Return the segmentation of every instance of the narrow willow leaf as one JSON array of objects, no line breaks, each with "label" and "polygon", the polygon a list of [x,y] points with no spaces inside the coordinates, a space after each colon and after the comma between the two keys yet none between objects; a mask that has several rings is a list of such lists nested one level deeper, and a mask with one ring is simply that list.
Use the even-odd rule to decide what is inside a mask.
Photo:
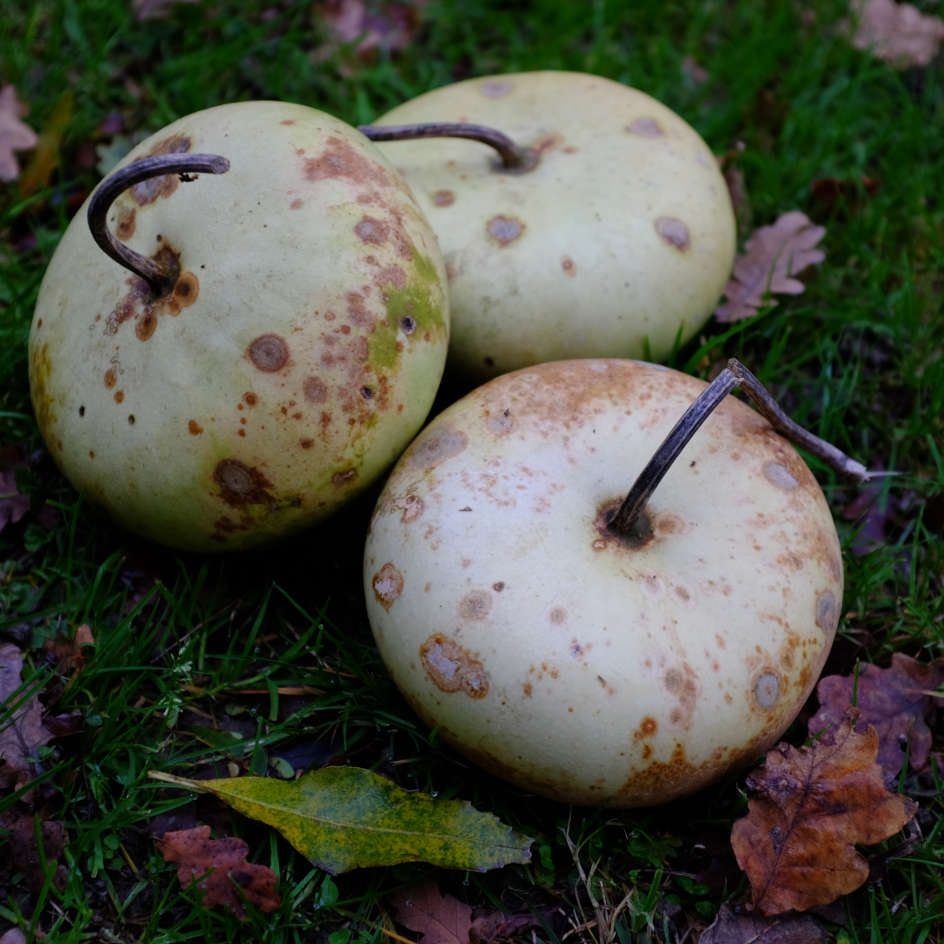
[{"label": "narrow willow leaf", "polygon": [[245,815],[277,828],[292,845],[319,867],[335,874],[357,868],[421,861],[444,867],[484,871],[530,860],[531,839],[515,832],[493,815],[476,811],[469,803],[405,791],[387,779],[363,768],[329,766],[306,774],[293,782],[261,777],[243,777],[196,781],[152,771],[150,777],[200,792],[211,793]]}]

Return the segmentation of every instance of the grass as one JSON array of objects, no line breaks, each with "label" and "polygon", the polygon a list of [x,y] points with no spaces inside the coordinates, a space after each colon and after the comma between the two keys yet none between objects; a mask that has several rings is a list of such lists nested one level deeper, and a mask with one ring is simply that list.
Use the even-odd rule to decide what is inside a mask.
[{"label": "grass", "polygon": [[[432,1],[408,49],[364,63],[343,47],[316,64],[311,53],[326,41],[314,6],[300,3],[177,4],[164,19],[139,22],[125,0],[0,2],[0,75],[30,107],[28,122],[44,135],[45,158],[0,192],[0,438],[32,456],[16,482],[34,503],[30,515],[0,531],[0,641],[13,641],[28,653],[24,680],[54,714],[80,714],[81,730],[45,748],[33,799],[38,818],[62,822],[68,835],[59,880],[51,860],[32,879],[0,863],[0,931],[14,923],[57,942],[320,941],[338,944],[385,941],[384,895],[429,875],[468,903],[539,915],[538,941],[693,941],[725,901],[742,901],[746,888],[726,843],[732,822],[747,808],[742,778],[729,780],[670,807],[626,812],[575,810],[527,796],[480,773],[436,742],[402,702],[379,661],[366,623],[359,577],[363,536],[375,491],[323,526],[264,553],[224,558],[182,555],[148,546],[117,530],[80,501],[43,452],[28,400],[26,341],[39,281],[65,224],[99,176],[93,145],[110,143],[100,125],[107,114],[120,114],[127,138],[153,131],[181,114],[224,101],[265,97],[304,102],[360,124],[421,91],[470,75],[550,67],[597,72],[648,91],[684,116],[719,154],[731,151],[746,180],[754,226],[799,208],[827,227],[825,260],[804,292],[737,326],[712,325],[673,358],[675,365],[704,376],[717,359],[736,355],[755,370],[798,420],[866,463],[903,471],[878,487],[883,541],[864,553],[856,539],[864,520],[843,514],[857,493],[816,465],[844,542],[847,586],[840,632],[826,671],[844,673],[902,652],[926,661],[939,655],[944,634],[944,356],[944,205],[944,77],[939,64],[899,72],[850,46],[835,25],[847,13],[840,3],[745,2],[623,3]],[[536,839],[533,864],[484,875],[443,874],[419,865],[328,877],[268,831],[204,798],[190,798],[147,781],[149,766],[192,774],[305,769],[337,757],[390,775],[404,786],[468,799]],[[939,867],[944,841],[940,779],[924,773],[901,783],[921,800],[920,835],[903,851],[895,838],[873,852],[873,882],[824,914],[831,941],[934,942],[944,940],[944,888]],[[277,871],[284,905],[241,926],[230,914],[202,909],[156,852],[153,835],[199,822],[248,840],[252,859]],[[85,623],[94,629],[95,650],[82,671],[63,671],[42,644]],[[866,176],[880,183],[875,195],[817,205],[809,188],[817,177],[857,182]],[[684,65],[691,56],[710,76],[699,84]],[[0,811],[17,809],[16,795],[0,796]],[[799,722],[787,738],[800,744],[805,729]]]}]

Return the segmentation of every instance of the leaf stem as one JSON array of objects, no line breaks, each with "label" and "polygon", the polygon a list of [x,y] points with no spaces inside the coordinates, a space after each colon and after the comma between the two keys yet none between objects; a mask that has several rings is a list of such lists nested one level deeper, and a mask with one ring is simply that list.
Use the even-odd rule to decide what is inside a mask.
[{"label": "leaf stem", "polygon": [[231,163],[223,156],[207,154],[181,154],[177,153],[143,158],[115,171],[102,182],[93,195],[87,210],[87,220],[94,240],[109,257],[146,281],[155,295],[160,295],[172,287],[178,274],[172,265],[163,263],[132,250],[119,241],[107,227],[107,214],[114,200],[131,186],[149,178],[176,173],[181,175],[181,181],[188,182],[193,179],[188,175],[200,172],[218,174],[228,171]]},{"label": "leaf stem", "polygon": [[683,414],[639,475],[608,526],[621,535],[631,535],[640,529],[645,507],[655,489],[690,439],[728,394],[743,384],[745,393],[757,409],[778,433],[823,461],[840,474],[862,483],[870,480],[871,474],[863,465],[802,427],[787,416],[753,373],[733,357]]},{"label": "leaf stem", "polygon": [[521,172],[531,170],[537,163],[537,156],[532,149],[519,147],[513,140],[502,132],[490,127],[469,123],[435,122],[387,126],[361,125],[357,129],[372,141],[386,141],[409,140],[430,137],[454,137],[475,140],[492,147],[499,155],[503,170]]}]

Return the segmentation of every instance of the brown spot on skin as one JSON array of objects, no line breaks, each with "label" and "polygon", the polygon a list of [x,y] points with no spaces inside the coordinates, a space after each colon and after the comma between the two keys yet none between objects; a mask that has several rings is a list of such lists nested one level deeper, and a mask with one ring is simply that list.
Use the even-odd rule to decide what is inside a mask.
[{"label": "brown spot on skin", "polygon": [[566,621],[567,615],[567,611],[562,607],[553,607],[549,614],[549,619],[552,624],[556,625],[560,625]]},{"label": "brown spot on skin", "polygon": [[[175,192],[180,182],[178,174],[174,173],[148,179],[135,184],[127,191],[135,202],[141,206],[152,203],[159,199],[168,197]],[[182,135],[175,135],[154,145],[146,156],[152,156],[188,152],[191,147],[191,139]]]},{"label": "brown spot on skin", "polygon": [[318,157],[306,159],[303,163],[303,172],[306,179],[311,182],[327,179],[346,179],[358,184],[372,184],[383,187],[390,186],[392,182],[389,174],[383,166],[357,150],[350,143],[339,137],[333,135],[327,139],[325,147]]},{"label": "brown spot on skin", "polygon": [[288,126],[294,125],[296,123],[295,119],[285,119],[280,122],[280,124]]},{"label": "brown spot on skin", "polygon": [[523,684],[523,693],[525,697],[531,698],[533,693],[533,687],[531,682],[527,682]]},{"label": "brown spot on skin", "polygon": [[439,190],[434,193],[432,197],[432,201],[436,207],[447,207],[453,205],[455,201],[455,195],[453,191],[447,190]]},{"label": "brown spot on skin", "polygon": [[[130,426],[135,424],[136,420],[135,416],[133,414],[129,414],[127,420]],[[60,443],[60,447],[61,449],[61,445]]]},{"label": "brown spot on skin", "polygon": [[399,265],[394,264],[381,268],[374,277],[374,282],[379,288],[392,287],[398,289],[402,289],[406,287],[408,279],[405,270]]},{"label": "brown spot on skin", "polygon": [[157,316],[153,310],[146,310],[143,314],[137,321],[135,327],[135,333],[138,339],[142,341],[146,341],[153,335],[157,325],[158,320]]},{"label": "brown spot on skin", "polygon": [[654,118],[650,117],[640,117],[631,122],[626,128],[627,132],[648,138],[656,138],[665,136],[665,132]]},{"label": "brown spot on skin", "polygon": [[458,614],[460,619],[476,621],[486,619],[492,607],[492,595],[486,590],[478,589],[470,592],[461,600],[458,606]]},{"label": "brown spot on skin", "polygon": [[799,483],[798,481],[785,466],[775,462],[769,462],[765,464],[763,471],[766,478],[772,483],[778,487],[787,490],[793,490]]},{"label": "brown spot on skin", "polygon": [[301,209],[304,205],[304,201],[298,198],[297,198],[292,201],[290,205],[290,209],[295,210]]},{"label": "brown spot on skin", "polygon": [[839,614],[835,596],[828,589],[817,595],[816,602],[816,624],[828,635],[833,633],[837,627]]},{"label": "brown spot on skin", "polygon": [[439,689],[448,693],[462,691],[470,697],[478,699],[487,695],[489,688],[489,679],[482,663],[453,640],[441,633],[436,633],[428,638],[420,648],[420,658],[425,669],[430,678]]},{"label": "brown spot on skin", "polygon": [[576,265],[572,258],[566,255],[561,258],[561,267],[564,273],[568,276],[573,277],[576,275],[577,269]]},{"label": "brown spot on skin", "polygon": [[673,725],[677,725],[688,728],[694,713],[697,696],[696,674],[688,663],[682,663],[680,667],[671,668],[665,674],[663,681],[667,692],[678,700],[678,704],[673,709],[670,715],[670,721]]},{"label": "brown spot on skin", "polygon": [[633,734],[634,740],[643,740],[653,736],[657,732],[658,726],[654,718],[647,716],[642,719],[639,727]]},{"label": "brown spot on skin", "polygon": [[388,612],[402,593],[404,585],[404,579],[401,573],[392,562],[386,562],[372,578],[372,586],[375,597],[380,605]]},{"label": "brown spot on skin", "polygon": [[525,228],[525,224],[514,218],[498,215],[489,220],[486,225],[487,232],[503,249],[520,237]]},{"label": "brown spot on skin", "polygon": [[298,441],[301,448],[306,450],[312,448],[314,444],[314,440],[310,438],[305,438]]},{"label": "brown spot on skin", "polygon": [[202,428],[196,420],[192,419],[188,421],[188,430],[191,435],[201,435],[204,431],[203,426]]},{"label": "brown spot on skin", "polygon": [[337,487],[341,487],[353,481],[357,475],[356,469],[351,468],[349,469],[335,473],[332,477],[332,483]]},{"label": "brown spot on skin", "polygon": [[196,301],[199,294],[199,282],[196,276],[190,272],[186,272],[180,275],[174,287],[173,292],[174,299],[178,302],[181,308],[190,306]]},{"label": "brown spot on skin", "polygon": [[491,79],[482,82],[479,86],[479,90],[482,95],[488,98],[495,99],[503,97],[512,91],[514,84],[510,81],[502,79]]},{"label": "brown spot on skin", "polygon": [[468,439],[465,433],[440,426],[429,428],[421,434],[408,450],[408,459],[411,465],[430,469],[442,462],[462,452],[468,444]]},{"label": "brown spot on skin", "polygon": [[492,589],[496,592],[502,592],[506,585],[503,581],[498,581],[492,585]]},{"label": "brown spot on skin", "polygon": [[396,507],[402,509],[400,521],[404,523],[408,523],[414,521],[422,515],[425,509],[425,504],[422,498],[416,495],[411,494],[405,496],[396,502]]},{"label": "brown spot on skin", "polygon": [[123,402],[125,395],[122,390],[115,391],[114,398],[115,402],[119,404]]},{"label": "brown spot on skin", "polygon": [[365,215],[354,227],[355,234],[364,242],[375,245],[383,244],[388,239],[388,225],[382,221]]},{"label": "brown spot on skin", "polygon": [[[353,325],[363,328],[369,333],[375,329],[377,320],[366,308],[364,295],[358,292],[348,292],[345,297],[348,307],[348,314]],[[363,337],[364,351],[363,361],[367,359],[367,340]]]},{"label": "brown spot on skin", "polygon": [[269,373],[278,371],[285,365],[289,358],[289,348],[284,339],[277,335],[269,333],[261,335],[254,339],[248,347],[246,354],[258,370]]},{"label": "brown spot on skin", "polygon": [[267,490],[272,487],[272,483],[256,468],[248,466],[236,459],[223,459],[214,468],[213,479],[220,488],[220,497],[230,505],[236,507],[252,504],[274,505],[275,500]]},{"label": "brown spot on skin", "polygon": [[504,435],[510,432],[515,426],[515,422],[509,409],[496,413],[489,413],[486,420],[489,429],[496,435]]},{"label": "brown spot on skin", "polygon": [[252,392],[246,392],[243,398],[246,404],[251,407],[256,405],[258,401],[258,398],[256,394]]},{"label": "brown spot on skin", "polygon": [[680,220],[668,217],[660,217],[655,222],[655,228],[657,233],[663,241],[682,252],[689,250],[691,243],[689,228]]},{"label": "brown spot on skin", "polygon": [[771,708],[777,703],[780,693],[780,681],[777,675],[770,671],[766,671],[758,677],[752,685],[755,701],[762,708],[766,709]]},{"label": "brown spot on skin", "polygon": [[327,395],[327,385],[319,378],[313,375],[306,378],[303,383],[303,393],[306,400],[310,402],[319,403],[325,402]]},{"label": "brown spot on skin", "polygon": [[136,226],[136,209],[126,207],[119,211],[115,227],[115,233],[118,239],[125,241],[131,238],[134,234]]},{"label": "brown spot on skin", "polygon": [[114,387],[117,381],[117,375],[114,368],[109,368],[104,375],[104,384],[107,389]]}]

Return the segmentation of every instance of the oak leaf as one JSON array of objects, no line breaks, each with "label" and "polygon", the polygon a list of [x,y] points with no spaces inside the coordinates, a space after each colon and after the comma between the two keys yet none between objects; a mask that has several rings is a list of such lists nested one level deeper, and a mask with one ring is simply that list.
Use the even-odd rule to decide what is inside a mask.
[{"label": "oak leaf", "polygon": [[910,770],[920,771],[927,765],[932,744],[932,734],[926,722],[934,708],[944,706],[944,698],[933,695],[944,683],[944,660],[923,664],[902,653],[894,653],[890,667],[884,669],[872,664],[861,665],[857,676],[824,676],[816,687],[821,709],[807,722],[810,735],[840,724],[852,705],[854,697],[859,717],[858,726],[871,725],[879,735],[878,759],[887,781],[894,779],[902,768],[907,755]]},{"label": "oak leaf", "polygon": [[394,910],[396,921],[423,936],[420,944],[468,944],[472,927],[471,908],[451,895],[443,895],[435,882],[430,880],[398,893],[388,899]]},{"label": "oak leaf", "polygon": [[44,724],[43,708],[35,692],[19,691],[23,685],[22,678],[23,659],[21,651],[14,644],[2,644],[0,648],[0,789],[10,787],[20,789],[32,779],[31,767],[36,750],[50,741],[54,735]]},{"label": "oak leaf", "polygon": [[825,229],[812,223],[806,215],[798,211],[791,211],[781,216],[772,224],[756,230],[746,243],[744,252],[735,260],[732,279],[727,283],[724,291],[727,301],[716,309],[715,314],[720,322],[732,322],[755,316],[760,306],[777,304],[770,294],[801,294],[804,290],[804,283],[793,277],[808,267],[822,262],[826,254],[820,249],[814,248],[825,233]]},{"label": "oak leaf", "polygon": [[393,782],[366,769],[346,766],[326,766],[289,781],[268,777],[236,777],[207,780],[190,780],[151,770],[149,777],[192,790],[213,794],[239,812],[276,828],[295,848],[321,868],[336,874],[356,868],[392,865],[407,862],[426,862],[443,867],[484,871],[509,864],[530,862],[531,839],[515,832],[490,813],[478,812],[467,802],[405,791]]},{"label": "oak leaf", "polygon": [[764,766],[748,776],[747,785],[755,794],[749,801],[749,814],[733,823],[731,842],[739,865],[749,878],[754,906],[767,916],[791,910],[803,911],[829,903],[861,886],[869,876],[868,865],[853,844],[873,844],[896,834],[917,811],[913,800],[886,790],[881,769],[876,760],[880,737],[871,726],[861,733],[855,730],[854,716],[812,744],[798,749],[784,743],[768,752]]},{"label": "oak leaf", "polygon": [[825,944],[828,936],[824,928],[812,917],[805,915],[792,915],[762,918],[756,915],[735,913],[728,905],[722,905],[714,922],[700,936],[698,944]]},{"label": "oak leaf", "polygon": [[36,145],[37,139],[35,132],[20,120],[25,111],[25,107],[18,100],[13,86],[8,84],[0,88],[0,181],[8,182],[16,179],[19,174],[19,166],[14,151],[29,149]]},{"label": "oak leaf", "polygon": [[414,0],[408,3],[399,2],[365,3],[365,0],[322,0],[317,9],[321,20],[327,27],[333,41],[316,50],[313,57],[318,61],[328,58],[336,52],[338,46],[357,42],[353,52],[361,60],[372,60],[379,52],[396,53],[407,48],[420,27],[422,10],[427,0]]},{"label": "oak leaf", "polygon": [[166,862],[178,864],[177,878],[183,888],[196,883],[204,893],[203,904],[207,907],[223,907],[229,909],[241,920],[247,919],[243,899],[264,912],[272,912],[281,906],[281,900],[276,890],[277,876],[270,868],[247,862],[248,845],[241,839],[234,837],[210,839],[210,826],[203,825],[189,829],[167,832],[157,839],[158,848]]},{"label": "oak leaf", "polygon": [[853,24],[845,24],[845,31],[852,34],[852,44],[859,49],[870,49],[876,57],[900,69],[917,66],[926,66],[934,59],[944,38],[944,20],[921,13],[915,6],[905,3],[897,3],[892,0],[857,0],[853,4]]}]

